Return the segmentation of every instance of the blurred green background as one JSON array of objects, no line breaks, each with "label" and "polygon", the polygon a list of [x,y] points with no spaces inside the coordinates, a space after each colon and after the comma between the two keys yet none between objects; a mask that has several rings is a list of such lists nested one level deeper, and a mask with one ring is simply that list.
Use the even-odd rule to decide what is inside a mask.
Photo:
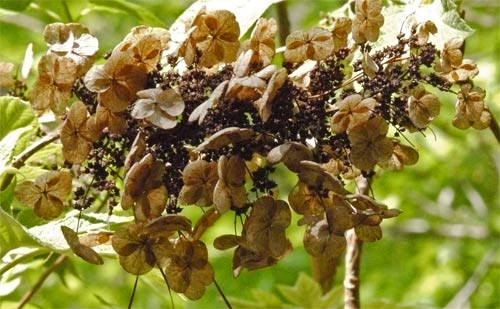
[{"label": "blurred green background", "polygon": [[[375,197],[404,212],[399,217],[383,222],[384,237],[381,241],[364,245],[361,274],[361,301],[365,308],[398,307],[410,306],[420,308],[444,307],[472,279],[472,295],[461,304],[460,308],[500,308],[500,211],[499,188],[500,160],[498,144],[489,130],[479,131],[473,130],[461,131],[451,126],[454,110],[454,97],[443,95],[441,99],[443,103],[441,114],[432,126],[433,133],[408,136],[421,153],[419,162],[401,172],[387,172],[377,176],[373,184]],[[193,1],[181,0],[172,1],[152,0],[129,1],[137,7],[130,9],[112,9],[103,5],[103,1],[60,1],[36,0],[19,13],[0,9],[0,60],[21,64],[28,43],[34,43],[35,60],[45,53],[42,31],[46,23],[77,21],[87,26],[100,41],[100,54],[107,52],[126,35],[131,27],[141,24],[163,22],[167,28]],[[127,305],[135,278],[122,270],[116,261],[107,259],[102,267],[95,267],[72,257],[69,262],[54,275],[50,276],[28,307],[39,308],[115,308]],[[217,281],[227,296],[251,300],[258,290],[274,293],[282,299],[276,287],[280,285],[293,285],[301,271],[310,275],[309,258],[302,247],[303,229],[295,226],[289,229],[289,235],[294,245],[294,251],[274,267],[250,272],[244,271],[238,279],[233,279],[231,270],[232,250],[221,252],[209,246],[209,254],[214,267]],[[487,91],[487,103],[498,120],[500,107],[500,2],[485,0],[463,0],[466,20],[476,31],[466,42],[466,57],[476,61],[480,71],[475,83]],[[344,1],[293,0],[287,2],[292,30],[313,26],[320,20],[320,12],[330,11],[342,5]],[[168,292],[158,274],[141,277],[134,303],[135,308],[161,308],[170,303]],[[0,308],[11,308],[36,281],[43,271],[46,260],[36,260],[26,266],[15,292],[0,297]],[[174,295],[176,308],[206,308],[225,307],[212,284],[201,301],[193,302]],[[233,232],[233,217],[229,214],[204,237],[208,241],[216,235]],[[16,8],[22,7],[23,0],[1,0],[2,5],[8,2]],[[271,6],[264,15],[270,17],[277,17],[277,6]],[[342,285],[343,267],[335,280],[336,285]],[[188,214],[199,216],[199,209],[187,209]],[[283,193],[290,188],[280,188]],[[145,11],[136,14],[138,8]]]}]

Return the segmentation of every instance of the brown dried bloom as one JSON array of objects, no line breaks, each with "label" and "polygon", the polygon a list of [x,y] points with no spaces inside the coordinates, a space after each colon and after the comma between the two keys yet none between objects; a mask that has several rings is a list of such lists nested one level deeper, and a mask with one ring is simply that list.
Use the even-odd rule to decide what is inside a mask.
[{"label": "brown dried bloom", "polygon": [[18,184],[15,190],[15,197],[23,204],[33,208],[36,215],[44,219],[48,220],[56,218],[62,213],[65,207],[64,202],[72,191],[72,178],[70,173],[65,171],[52,171],[43,174],[34,181],[26,181]]},{"label": "brown dried bloom", "polygon": [[201,206],[210,206],[213,202],[213,191],[218,180],[217,169],[217,161],[209,162],[202,160],[198,160],[193,162],[192,162],[186,166],[183,172],[183,182],[184,184],[179,194],[179,203],[187,205],[194,204]]},{"label": "brown dried bloom", "polygon": [[163,174],[166,166],[160,161],[155,160],[151,154],[148,154],[138,162],[134,163],[126,175],[124,182],[124,191],[121,197],[121,207],[126,210],[135,205],[134,212],[137,221],[143,221],[159,217],[165,208],[168,195],[167,189],[162,181]]},{"label": "brown dried bloom", "polygon": [[253,204],[252,210],[248,218],[245,222],[243,229],[243,235],[245,242],[245,247],[255,252],[264,253],[276,258],[283,256],[290,246],[290,242],[286,239],[285,230],[290,224],[291,220],[291,212],[287,203],[280,200],[275,200],[271,197],[266,196],[258,198]]},{"label": "brown dried bloom", "polygon": [[262,96],[262,97],[254,102],[254,106],[258,109],[259,116],[260,116],[263,122],[267,122],[271,116],[272,108],[272,103],[278,94],[279,90],[283,87],[287,79],[288,75],[285,68],[282,68],[275,71],[269,80],[267,87]]},{"label": "brown dried bloom", "polygon": [[355,11],[355,17],[352,23],[352,35],[355,42],[361,44],[367,41],[376,42],[380,33],[380,29],[384,23],[384,18],[381,14],[382,4],[382,0],[356,0]]},{"label": "brown dried bloom", "polygon": [[98,65],[91,68],[85,76],[84,81],[87,88],[92,91],[98,93],[98,99],[100,104],[113,112],[121,112],[128,108],[130,102],[136,98],[136,94],[139,90],[143,89],[146,83],[146,75],[147,71],[145,65],[137,65],[133,57],[127,52],[115,54],[108,59],[104,65]]},{"label": "brown dried bloom", "polygon": [[234,14],[225,10],[220,10],[216,11],[204,13],[197,16],[192,25],[197,27],[191,34],[189,40],[193,40],[197,49],[202,53],[199,59],[199,65],[206,67],[210,67],[220,62],[229,63],[233,62],[236,58],[237,53],[240,46],[239,40],[240,30]]},{"label": "brown dried bloom", "polygon": [[357,126],[362,124],[368,120],[377,104],[376,100],[372,98],[364,98],[359,94],[353,94],[336,103],[333,105],[337,110],[331,118],[331,122],[330,122],[332,131],[336,133],[340,133],[348,131]]},{"label": "brown dried bloom", "polygon": [[240,50],[245,51],[249,49],[253,50],[253,54],[252,56],[251,63],[257,64],[264,67],[271,64],[273,58],[275,54],[275,43],[274,39],[278,28],[276,22],[273,18],[267,19],[263,18],[259,18],[249,40],[245,41],[241,46]]},{"label": "brown dried bloom", "polygon": [[287,62],[302,62],[308,59],[319,61],[325,59],[332,54],[334,48],[333,44],[332,33],[324,28],[319,27],[315,27],[306,32],[301,30],[295,31],[288,35],[286,39],[286,48],[284,53],[284,57]]},{"label": "brown dried bloom", "polygon": [[352,24],[352,20],[347,17],[340,17],[336,19],[335,20],[332,31],[332,35],[334,46],[334,51],[337,51],[347,46],[348,36],[351,32]]},{"label": "brown dried bloom", "polygon": [[76,101],[72,105],[61,130],[61,140],[63,147],[63,155],[66,161],[73,164],[80,164],[85,160],[92,149],[93,148],[92,143],[97,140],[99,134],[95,125],[95,117],[89,117],[85,104],[80,101]]},{"label": "brown dried bloom", "polygon": [[94,61],[98,48],[98,42],[97,38],[90,34],[88,29],[80,24],[76,23],[70,23],[66,24],[57,22],[48,25],[45,27],[43,35],[45,41],[49,47],[49,53],[54,53],[59,56],[71,58],[78,66],[78,76],[83,75],[90,67]]},{"label": "brown dried bloom", "polygon": [[214,274],[212,267],[208,261],[208,252],[206,246],[202,241],[196,240],[189,240],[182,238],[176,242],[173,252],[167,262],[165,269],[165,274],[171,287],[175,292],[182,293],[189,299],[194,300],[201,298],[205,291],[205,286],[213,282]]},{"label": "brown dried bloom", "polygon": [[69,246],[72,251],[78,256],[84,260],[89,263],[98,265],[102,265],[104,262],[101,256],[95,251],[90,247],[81,243],[76,232],[70,228],[65,226],[61,226],[61,230],[65,239]]},{"label": "brown dried bloom", "polygon": [[436,64],[435,68],[434,68],[437,72],[448,73],[453,69],[453,66],[456,67],[460,66],[462,64],[463,56],[461,49],[463,45],[463,40],[460,38],[452,38],[444,44],[443,50],[441,52],[440,58],[440,62]]},{"label": "brown dried bloom", "polygon": [[417,151],[413,148],[409,146],[401,144],[399,140],[393,138],[393,153],[390,159],[387,161],[379,163],[380,166],[385,169],[398,170],[402,170],[405,165],[413,165],[417,163],[419,156]]},{"label": "brown dried bloom", "polygon": [[49,54],[42,57],[38,65],[38,77],[29,95],[30,101],[34,109],[40,111],[44,111],[49,108],[57,115],[62,115],[66,110],[67,105],[71,97],[71,93],[72,87],[77,77],[77,66],[74,61],[66,57],[60,57],[55,54]]},{"label": "brown dried bloom", "polygon": [[113,49],[113,54],[127,51],[131,53],[137,64],[143,64],[146,68],[148,72],[150,72],[155,69],[160,59],[161,53],[162,51],[167,49],[170,38],[168,30],[161,28],[156,28],[142,25],[132,28],[131,30],[121,43],[120,43]]},{"label": "brown dried bloom", "polygon": [[146,121],[163,129],[170,129],[176,126],[177,122],[176,117],[182,113],[185,107],[183,99],[175,90],[171,88],[164,90],[160,88],[155,88],[153,89],[148,89],[137,92],[138,99],[135,103],[134,107],[131,113],[132,117],[139,119],[145,119]]},{"label": "brown dried bloom", "polygon": [[488,128],[491,121],[491,115],[484,102],[484,99],[486,94],[482,88],[468,84],[463,84],[457,96],[458,100],[456,104],[456,114],[452,124],[459,129],[466,129],[472,126],[473,128],[481,130],[482,129]]},{"label": "brown dried bloom", "polygon": [[435,24],[431,21],[427,21],[417,26],[418,31],[417,35],[418,39],[418,44],[422,46],[426,44],[428,42],[430,34],[434,34],[437,33],[437,28]]},{"label": "brown dried bloom", "polygon": [[113,112],[99,104],[98,105],[96,111],[95,117],[96,127],[98,131],[102,131],[104,128],[108,128],[111,133],[117,134],[121,134],[125,131],[127,124],[124,112]]},{"label": "brown dried bloom", "polygon": [[350,157],[351,162],[357,167],[362,170],[368,171],[373,169],[377,163],[389,160],[393,152],[393,147],[391,139],[387,138],[386,135],[388,131],[388,125],[383,118],[377,116],[367,121],[362,124],[355,127],[347,134],[352,145]]},{"label": "brown dried bloom", "polygon": [[229,210],[233,207],[238,208],[242,208],[246,203],[246,191],[244,186],[245,182],[245,162],[239,155],[233,155],[228,160],[226,156],[221,156],[218,163],[218,176],[219,178],[216,184],[213,195],[213,201],[215,206],[220,213],[223,213]]},{"label": "brown dried bloom", "polygon": [[423,86],[418,86],[411,90],[407,105],[409,116],[413,124],[419,129],[427,127],[434,118],[439,115],[440,111],[440,103],[438,99],[435,95],[428,93],[425,90]]}]

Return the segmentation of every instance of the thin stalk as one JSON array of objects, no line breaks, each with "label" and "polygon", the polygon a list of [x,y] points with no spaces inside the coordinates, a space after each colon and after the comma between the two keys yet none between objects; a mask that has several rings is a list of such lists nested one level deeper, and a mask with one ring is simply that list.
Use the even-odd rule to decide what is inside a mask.
[{"label": "thin stalk", "polygon": [[36,293],[42,286],[45,281],[51,273],[55,272],[67,259],[67,255],[61,255],[41,276],[34,286],[23,296],[17,308],[20,309],[24,307]]},{"label": "thin stalk", "polygon": [[228,309],[232,309],[232,307],[222,290],[217,282],[214,277],[213,281],[219,293],[223,299]]},{"label": "thin stalk", "polygon": [[[347,249],[346,248],[345,262],[344,287],[344,309],[360,309],[360,304],[359,290],[360,288],[360,271],[362,247],[363,242],[356,236],[354,229],[346,231]],[[363,177],[359,177],[356,182],[356,194],[367,194],[370,189],[370,183],[369,179]]]},{"label": "thin stalk", "polygon": [[161,267],[157,259],[157,266],[167,286],[171,302],[172,308],[176,308],[175,307],[171,290],[170,286],[167,279],[166,275]]},{"label": "thin stalk", "polygon": [[132,308],[133,301],[134,299],[138,284],[139,276],[137,275],[135,280],[132,293],[130,298],[129,303],[127,308],[129,309]]},{"label": "thin stalk", "polygon": [[500,145],[500,128],[498,123],[493,114],[493,113],[490,112],[491,116],[490,126],[489,127],[491,131],[495,137],[499,145]]},{"label": "thin stalk", "polygon": [[67,1],[65,0],[61,2],[63,3],[62,4],[66,18],[69,21],[67,22],[72,22],[74,21],[70,12]]}]

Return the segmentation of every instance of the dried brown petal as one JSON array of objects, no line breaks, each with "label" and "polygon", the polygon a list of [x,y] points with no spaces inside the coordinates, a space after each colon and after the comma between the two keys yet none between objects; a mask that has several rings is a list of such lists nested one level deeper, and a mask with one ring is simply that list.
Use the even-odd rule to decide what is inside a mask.
[{"label": "dried brown petal", "polygon": [[256,252],[265,252],[270,255],[277,258],[283,255],[287,249],[288,243],[285,234],[285,229],[290,225],[291,219],[291,212],[287,203],[280,200],[275,200],[271,197],[265,196],[257,199],[254,203],[250,214],[243,227],[243,234],[246,244],[246,248]]},{"label": "dried brown petal", "polygon": [[199,160],[188,164],[183,171],[183,180],[184,184],[179,194],[179,203],[186,205],[195,204],[201,206],[210,206],[213,202],[213,191],[218,180],[217,169],[217,162],[208,162],[203,160]]},{"label": "dried brown petal", "polygon": [[0,62],[0,87],[10,87],[14,85],[14,80],[10,75],[14,67],[14,64],[5,62]]},{"label": "dried brown petal", "polygon": [[63,211],[65,207],[63,203],[71,192],[72,186],[72,178],[70,172],[60,171],[53,171],[40,175],[34,182],[30,181],[23,182],[16,186],[15,197],[23,204],[29,207],[33,207],[35,214],[44,219],[50,220],[59,216]]},{"label": "dried brown petal", "polygon": [[270,118],[272,110],[272,103],[278,94],[279,90],[283,87],[287,79],[288,75],[286,69],[282,68],[275,71],[271,77],[268,83],[267,87],[265,91],[260,99],[254,102],[254,104],[257,108],[260,116],[263,122],[266,122]]},{"label": "dried brown petal", "polygon": [[98,98],[101,105],[114,112],[121,112],[128,108],[131,101],[135,99],[136,93],[146,85],[147,71],[145,65],[136,65],[134,59],[129,54],[124,52],[115,54],[110,57],[105,64],[92,67],[85,76],[84,81],[87,88],[92,91],[98,93]]},{"label": "dried brown petal", "polygon": [[190,37],[196,44],[196,48],[201,52],[201,56],[199,60],[199,65],[206,67],[210,67],[220,62],[231,63],[236,59],[236,55],[240,45],[239,40],[240,30],[234,14],[225,10],[219,10],[200,14],[194,21],[192,25],[197,27],[192,33]]},{"label": "dried brown petal", "polygon": [[483,89],[469,84],[463,84],[457,96],[458,100],[456,106],[456,115],[452,122],[454,126],[460,129],[466,129],[472,126],[476,128],[481,129],[488,127],[491,120],[491,115],[484,103],[484,99],[486,94]]},{"label": "dried brown petal", "polygon": [[29,95],[30,101],[35,110],[43,111],[49,108],[57,115],[62,115],[65,111],[68,103],[71,97],[71,93],[72,87],[77,77],[77,66],[74,61],[69,58],[59,57],[54,54],[49,54],[42,57],[38,65],[38,77]]},{"label": "dried brown petal", "polygon": [[424,45],[428,42],[429,38],[429,34],[433,34],[437,33],[437,28],[435,24],[431,21],[427,21],[418,26],[418,31],[417,35],[418,39],[418,44],[422,46],[423,45]]},{"label": "dried brown petal", "polygon": [[384,18],[381,14],[382,4],[382,0],[356,0],[355,11],[355,17],[352,23],[352,35],[355,42],[361,44],[367,41],[376,42],[380,33],[380,29],[384,23]]},{"label": "dried brown petal", "polygon": [[300,161],[312,159],[312,152],[304,145],[300,143],[294,142],[290,142],[281,145],[274,148],[269,152],[267,156],[267,160],[268,164],[273,165],[283,162],[291,171],[298,173],[300,170]]},{"label": "dried brown petal", "polygon": [[380,163],[380,166],[386,169],[402,170],[405,165],[414,165],[418,160],[419,156],[417,151],[413,148],[409,146],[401,144],[398,140],[393,140],[393,153],[391,157],[388,161]]},{"label": "dried brown petal", "polygon": [[355,227],[355,231],[356,235],[361,241],[372,242],[379,240],[382,238],[382,231],[381,227],[377,225],[373,226],[363,225],[359,225]]},{"label": "dried brown petal", "polygon": [[93,148],[92,143],[97,140],[98,134],[95,122],[95,118],[89,116],[85,104],[80,101],[76,101],[72,105],[61,130],[61,141],[63,145],[63,155],[65,160],[73,164],[80,164],[85,160],[92,149]]},{"label": "dried brown petal", "polygon": [[61,230],[65,239],[73,252],[78,256],[89,263],[98,265],[102,265],[104,262],[101,256],[91,248],[85,245],[81,244],[75,231],[65,226],[61,226]]},{"label": "dried brown petal", "polygon": [[337,110],[331,119],[331,128],[333,132],[338,133],[349,131],[353,128],[366,122],[370,117],[378,102],[371,98],[367,98],[363,99],[361,95],[357,94],[353,94],[334,104],[334,106]]},{"label": "dried brown petal", "polygon": [[304,182],[299,181],[297,185],[293,188],[289,195],[288,200],[293,210],[298,214],[306,216],[322,215],[327,205],[331,204],[330,200],[322,197],[315,191],[311,190]]},{"label": "dried brown petal", "polygon": [[212,267],[208,261],[208,254],[207,249],[204,243],[198,240],[192,241],[181,239],[174,245],[174,251],[165,268],[165,274],[168,280],[170,286],[175,292],[182,293],[189,299],[194,300],[201,298],[205,290],[205,286],[209,284],[213,281],[214,275]]},{"label": "dried brown petal", "polygon": [[274,39],[278,28],[276,22],[273,18],[267,19],[263,18],[259,18],[251,35],[249,40],[244,42],[241,47],[241,51],[253,50],[251,59],[251,63],[256,64],[264,67],[271,64],[273,58],[275,53],[275,43]]},{"label": "dried brown petal", "polygon": [[306,161],[304,160],[300,162],[300,171],[298,175],[300,180],[309,186],[322,190],[332,191],[333,192],[342,195],[348,193],[344,188],[341,182],[332,174],[328,172],[319,164],[315,162],[311,161]]},{"label": "dried brown petal", "polygon": [[108,128],[111,133],[116,134],[121,134],[125,131],[127,124],[125,113],[122,112],[116,113],[99,104],[98,104],[95,117],[96,127],[97,131],[101,131],[105,128]]},{"label": "dried brown petal", "polygon": [[285,60],[289,62],[302,62],[308,59],[320,61],[327,58],[333,52],[334,46],[331,32],[318,26],[307,31],[300,30],[292,32],[286,39],[286,48],[284,54]]},{"label": "dried brown petal", "polygon": [[239,245],[242,240],[242,236],[230,235],[224,235],[220,236],[215,239],[213,244],[216,249],[221,250],[226,250],[234,247]]},{"label": "dried brown petal", "polygon": [[417,128],[421,129],[427,127],[430,123],[440,112],[440,103],[437,97],[432,94],[426,92],[423,87],[420,86],[415,88],[411,91],[411,95],[408,101],[408,108],[409,116],[412,122]]},{"label": "dried brown petal", "polygon": [[194,122],[198,120],[198,124],[201,125],[207,113],[209,108],[216,106],[221,98],[225,92],[229,81],[224,81],[218,85],[213,91],[209,98],[203,103],[196,107],[190,115],[188,121],[190,123]]},{"label": "dried brown petal", "polygon": [[348,36],[351,32],[352,25],[352,21],[350,18],[346,17],[340,17],[335,20],[332,32],[332,36],[334,45],[334,51],[338,51],[343,48],[347,46],[347,42]]},{"label": "dried brown petal", "polygon": [[304,235],[304,241],[303,239],[304,246],[307,252],[313,256],[319,256],[338,257],[344,252],[346,245],[346,240],[344,236],[335,235],[330,232],[328,224],[326,220],[321,220],[312,225],[309,225]]},{"label": "dried brown petal", "polygon": [[386,137],[388,130],[388,126],[384,119],[377,117],[372,118],[363,124],[355,127],[347,134],[352,145],[350,157],[351,162],[358,168],[362,170],[368,171],[373,169],[377,163],[387,161],[391,156],[393,152],[393,148],[392,141]]},{"label": "dried brown petal", "polygon": [[225,156],[221,156],[218,163],[218,176],[219,178],[214,189],[213,202],[219,212],[223,213],[227,211],[232,207],[241,208],[246,204],[246,191],[244,187],[245,179],[245,161],[240,157],[236,155],[228,159]]},{"label": "dried brown petal", "polygon": [[180,115],[183,111],[185,106],[183,99],[175,90],[171,88],[164,90],[160,88],[155,88],[153,89],[148,89],[137,92],[138,99],[135,103],[134,107],[131,113],[132,116],[137,119],[144,119],[154,125],[166,130],[175,127],[177,123],[176,116]]},{"label": "dried brown petal", "polygon": [[216,150],[226,146],[248,140],[254,136],[254,132],[252,129],[244,128],[233,127],[229,127],[219,131],[208,138],[196,148],[197,153],[198,152],[209,150]]}]

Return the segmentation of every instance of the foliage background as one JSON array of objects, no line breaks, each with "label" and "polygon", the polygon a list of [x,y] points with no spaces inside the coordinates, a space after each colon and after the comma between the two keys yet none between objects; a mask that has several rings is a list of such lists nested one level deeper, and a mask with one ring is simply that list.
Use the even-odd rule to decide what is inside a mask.
[{"label": "foliage background", "polygon": [[[486,271],[466,305],[475,308],[500,308],[500,262],[499,249],[500,221],[499,192],[500,160],[497,143],[490,131],[461,131],[450,126],[455,104],[451,97],[441,96],[443,104],[441,114],[433,126],[433,133],[409,137],[420,151],[420,159],[416,166],[407,167],[403,172],[388,172],[376,177],[373,186],[375,197],[404,212],[398,218],[384,221],[383,227],[385,237],[381,241],[364,245],[361,275],[361,303],[368,307],[392,307],[396,306],[429,307],[444,307],[458,292],[473,275],[484,256],[491,258]],[[175,1],[151,0],[129,1],[145,11],[125,10],[104,5],[106,1],[60,1],[38,0],[32,2],[21,14],[0,9],[0,60],[21,64],[27,44],[34,43],[35,61],[46,51],[42,35],[45,23],[77,21],[87,26],[100,41],[100,54],[108,51],[126,35],[132,26],[144,23],[159,26],[162,21],[167,28],[193,1],[181,0]],[[55,275],[51,275],[29,305],[34,308],[82,308],[123,307],[127,304],[135,278],[122,270],[117,262],[107,259],[102,267],[93,266],[72,257]],[[216,278],[226,295],[240,299],[283,304],[286,300],[277,288],[281,285],[293,285],[301,272],[310,274],[309,258],[302,246],[302,229],[294,227],[288,233],[294,245],[294,251],[277,265],[267,269],[242,273],[239,278],[233,280],[231,270],[231,252],[221,252],[209,247],[209,253],[215,270]],[[496,118],[500,119],[500,2],[485,0],[469,0],[462,3],[467,21],[476,31],[466,42],[466,57],[474,59],[481,71],[475,82],[487,91],[487,103]],[[329,11],[341,5],[345,1],[295,1],[287,1],[292,30],[313,26],[318,22],[320,11]],[[141,276],[134,304],[139,308],[151,308],[162,307],[170,302],[167,290],[158,275]],[[48,260],[38,259],[26,265],[15,292],[0,298],[0,308],[10,308],[29,290],[39,277]],[[225,306],[212,284],[199,302],[192,302],[173,295],[177,308],[209,308]],[[223,229],[230,234],[233,229],[233,218],[229,214],[205,236],[206,240],[221,234]],[[276,9],[274,5],[264,15],[276,17]],[[336,278],[336,285],[342,285],[342,268]],[[192,215],[199,215],[199,209],[185,209]],[[295,291],[306,299],[308,291]],[[33,71],[27,85],[32,85]],[[290,189],[285,186],[279,189],[284,192]],[[0,283],[0,297],[4,287]],[[271,293],[279,299],[273,301]],[[296,181],[290,178],[289,185]]]}]

